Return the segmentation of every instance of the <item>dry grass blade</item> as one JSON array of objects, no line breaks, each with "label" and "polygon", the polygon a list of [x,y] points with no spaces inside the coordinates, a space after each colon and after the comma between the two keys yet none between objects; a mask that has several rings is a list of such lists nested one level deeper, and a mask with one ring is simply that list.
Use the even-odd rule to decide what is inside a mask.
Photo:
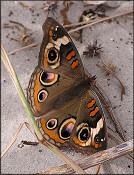
[{"label": "dry grass blade", "polygon": [[11,142],[4,152],[1,154],[1,158],[4,156],[11,147],[16,140],[18,135],[20,132],[22,128],[24,123],[20,124],[20,125],[17,132],[13,138]]},{"label": "dry grass blade", "polygon": [[[79,165],[81,167],[85,170],[86,169],[103,163],[109,160],[117,158],[127,154],[133,151],[133,140],[134,139],[130,140],[121,144],[106,150],[102,151],[101,151],[90,156],[86,157],[82,159],[76,160],[76,161]],[[38,174],[71,174],[75,173],[73,169],[72,169],[66,164],[63,165],[49,169],[48,170],[39,172]]]},{"label": "dry grass blade", "polygon": [[[15,70],[11,69],[11,65],[9,60],[5,58],[7,58],[7,57],[6,53],[2,44],[1,45],[2,50],[1,48],[1,54],[3,57],[2,56],[3,60],[3,61],[6,66],[7,70],[9,74],[9,75],[13,76],[14,72],[14,71]],[[11,71],[10,72],[10,70],[11,70]]]},{"label": "dry grass blade", "polygon": [[32,127],[26,122],[24,122],[26,126],[30,131],[33,135],[34,137],[35,135],[35,133]]},{"label": "dry grass blade", "polygon": [[20,125],[17,132],[16,133],[9,145],[6,149],[1,155],[1,158],[4,156],[14,143],[16,140],[24,124],[26,125],[26,126],[35,137],[36,137],[34,131],[33,130],[27,122],[25,122],[21,124]]},{"label": "dry grass blade", "polygon": [[96,170],[95,174],[98,174],[100,170],[100,166],[102,165],[97,165],[96,168]]}]

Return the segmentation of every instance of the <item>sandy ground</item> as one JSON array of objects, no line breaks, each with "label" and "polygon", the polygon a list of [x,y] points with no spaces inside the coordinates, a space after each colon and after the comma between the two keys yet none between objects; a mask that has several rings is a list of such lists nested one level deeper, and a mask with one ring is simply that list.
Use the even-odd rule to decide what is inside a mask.
[{"label": "sandy ground", "polygon": [[[133,44],[132,27],[133,23],[132,18],[120,18],[109,23],[107,22],[100,23],[89,28],[84,29],[83,34],[83,44],[73,38],[73,40],[80,54],[85,67],[92,75],[96,75],[98,84],[101,86],[108,96],[111,101],[120,122],[128,139],[133,139],[133,62]],[[8,174],[25,174],[36,173],[42,170],[45,170],[52,167],[65,163],[49,150],[40,144],[37,146],[26,146],[21,149],[17,147],[21,140],[33,141],[37,141],[25,126],[24,126],[15,143],[1,161],[1,172]],[[3,152],[8,145],[15,134],[20,124],[25,121],[29,123],[29,120],[13,84],[2,62],[1,71],[1,145],[1,151]],[[23,7],[14,1],[2,1],[1,16],[2,26],[10,20],[16,21],[21,23],[29,29],[29,33],[32,33],[33,42],[41,41],[43,36],[42,26],[48,14],[42,9],[35,8],[33,11]],[[29,48],[10,56],[11,61],[18,76],[21,85],[26,95],[26,90],[31,75],[38,61],[39,47]],[[87,44],[92,43],[96,38],[99,44],[102,43],[103,51],[101,54],[105,61],[111,60],[117,67],[117,75],[125,87],[126,93],[123,97],[123,101],[121,101],[120,94],[120,88],[119,84],[115,78],[105,76],[100,69],[96,67],[96,63],[100,63],[99,58],[87,58],[82,54]],[[100,174],[133,174],[133,162],[124,156],[117,159],[104,163],[101,167]],[[8,53],[22,47],[15,41],[11,40],[12,37],[16,38],[18,33],[17,29],[6,28],[2,28],[2,42],[5,48]],[[91,8],[89,7],[84,7],[82,2],[75,2],[70,8],[67,14],[69,20],[73,23],[77,22],[83,10]],[[127,1],[119,2],[120,6],[117,8],[106,8],[106,15],[110,16],[127,10],[132,9],[132,2]],[[54,17],[56,19],[63,25],[63,20],[59,10],[64,9],[62,2],[60,1]],[[85,155],[71,151],[65,152],[65,153],[74,160],[84,157]],[[107,125],[116,130],[108,116],[106,116]],[[27,5],[41,4],[41,2],[28,1],[23,3]],[[109,148],[116,145],[110,138],[107,143]],[[85,171],[88,173],[95,173],[94,167]],[[117,21],[121,22],[124,26],[120,25]]]}]

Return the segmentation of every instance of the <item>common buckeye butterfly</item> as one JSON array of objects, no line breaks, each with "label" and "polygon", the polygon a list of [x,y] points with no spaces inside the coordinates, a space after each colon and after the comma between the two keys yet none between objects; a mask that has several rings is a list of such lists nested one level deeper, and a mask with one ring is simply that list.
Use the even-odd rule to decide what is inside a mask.
[{"label": "common buckeye butterfly", "polygon": [[32,111],[35,117],[40,117],[37,119],[37,123],[44,138],[53,144],[61,148],[71,148],[77,151],[89,154],[95,153],[97,151],[102,150],[107,148],[107,131],[102,107],[100,102],[95,92],[90,88],[94,83],[95,77],[90,77],[86,75],[80,56],[72,40],[69,35],[63,27],[57,22],[52,18],[48,17],[43,25],[43,29],[44,35],[40,50],[38,64],[35,69],[30,79],[27,91],[27,98]]}]

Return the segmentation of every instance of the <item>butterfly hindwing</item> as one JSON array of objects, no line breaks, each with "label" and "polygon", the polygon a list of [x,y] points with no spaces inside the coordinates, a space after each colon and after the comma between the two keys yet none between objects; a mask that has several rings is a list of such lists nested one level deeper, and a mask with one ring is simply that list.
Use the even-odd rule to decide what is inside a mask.
[{"label": "butterfly hindwing", "polygon": [[106,149],[107,145],[107,136],[106,125],[103,110],[101,106],[100,102],[95,92],[91,90],[89,90],[84,98],[81,98],[81,99],[78,111],[76,117],[77,115],[77,120],[73,131],[71,135],[70,142],[70,146],[74,149],[78,151],[80,151],[84,153],[91,154],[97,151],[101,150]]},{"label": "butterfly hindwing", "polygon": [[79,105],[79,101],[77,100],[73,100],[65,106],[61,108],[58,110],[53,110],[49,112],[45,115],[38,119],[37,118],[37,123],[44,138],[46,139],[53,144],[59,147],[69,147],[69,142],[70,136],[77,119],[76,115],[78,109],[76,108],[76,104]]}]

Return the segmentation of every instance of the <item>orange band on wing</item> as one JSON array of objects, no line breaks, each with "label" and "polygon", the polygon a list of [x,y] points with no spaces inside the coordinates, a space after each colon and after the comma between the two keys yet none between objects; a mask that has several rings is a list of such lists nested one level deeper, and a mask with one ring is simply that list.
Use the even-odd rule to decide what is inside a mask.
[{"label": "orange band on wing", "polygon": [[53,130],[50,130],[46,128],[46,122],[44,118],[43,117],[40,121],[40,122],[42,126],[42,128],[47,135],[49,135],[50,138],[54,140],[56,141],[54,142],[64,143],[70,141],[68,140],[64,140],[60,139],[58,133],[57,132],[57,128]]},{"label": "orange band on wing", "polygon": [[90,112],[90,116],[92,117],[96,116],[95,115],[99,110],[99,108],[97,106],[94,111]]},{"label": "orange band on wing", "polygon": [[79,65],[79,61],[78,60],[74,60],[71,66],[72,69],[74,69]]},{"label": "orange band on wing", "polygon": [[99,145],[99,148],[103,147],[102,146],[102,141]]},{"label": "orange band on wing", "polygon": [[93,141],[92,144],[92,146],[96,148],[97,150],[97,148],[101,148],[102,146],[102,142],[100,142],[100,144],[95,143],[95,141]]},{"label": "orange band on wing", "polygon": [[47,57],[47,50],[45,50],[44,57],[44,67],[47,67],[48,66]]},{"label": "orange band on wing", "polygon": [[52,31],[49,31],[49,36],[52,36],[53,32],[52,34]]},{"label": "orange band on wing", "polygon": [[92,144],[93,147],[95,145],[95,141],[93,141]]},{"label": "orange band on wing", "polygon": [[84,143],[80,141],[79,140],[75,135],[73,139],[73,140],[75,143],[76,144],[80,145],[81,146],[85,146],[85,143]]},{"label": "orange band on wing", "polygon": [[93,100],[87,104],[87,107],[90,108],[95,104],[95,100]]},{"label": "orange band on wing", "polygon": [[74,55],[75,57],[75,52],[73,51],[69,53],[66,58],[67,60],[71,60]]},{"label": "orange band on wing", "polygon": [[39,79],[41,71],[37,74],[36,82],[35,80],[34,94],[34,102],[37,110],[40,111],[40,106],[38,101],[38,97],[37,99],[38,95],[39,90],[40,92],[41,86],[40,88],[41,85]]},{"label": "orange band on wing", "polygon": [[51,30],[54,30],[54,28],[55,27],[51,26]]},{"label": "orange band on wing", "polygon": [[96,150],[99,146],[99,144],[95,144],[95,145]]}]

